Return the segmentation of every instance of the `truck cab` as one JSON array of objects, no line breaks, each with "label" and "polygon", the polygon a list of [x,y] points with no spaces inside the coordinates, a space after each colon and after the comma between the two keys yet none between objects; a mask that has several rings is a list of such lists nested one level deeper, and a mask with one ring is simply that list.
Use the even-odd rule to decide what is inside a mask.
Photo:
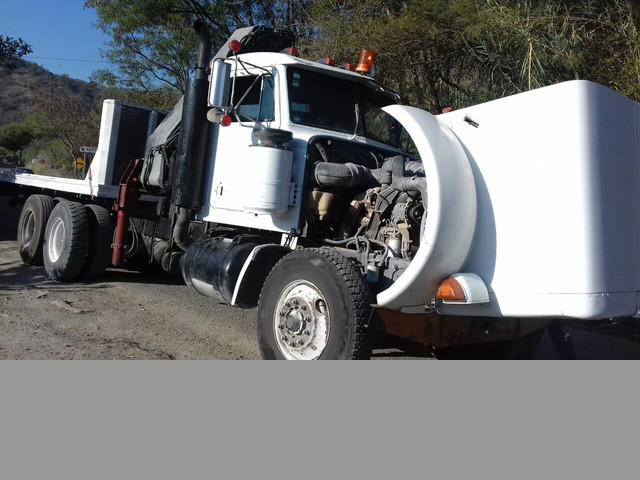
[{"label": "truck cab", "polygon": [[[375,168],[387,157],[402,154],[402,129],[396,120],[381,109],[399,102],[399,97],[368,78],[354,72],[306,60],[284,53],[251,53],[238,55],[235,59],[215,60],[211,63],[212,78],[209,105],[212,109],[234,107],[230,124],[224,127],[214,123],[210,128],[209,162],[203,207],[197,217],[203,221],[232,224],[284,233],[304,228],[302,211],[306,198],[301,198],[309,165],[318,159],[331,162],[349,157],[348,149],[362,152],[362,162]],[[285,145],[293,154],[289,183],[282,184],[288,204],[283,212],[243,207],[252,202],[251,195],[267,183],[279,180],[283,172],[273,172],[277,178],[267,179],[268,174],[245,176],[237,173],[255,171],[256,164],[251,161],[251,153],[259,142],[253,134],[256,127],[291,132],[291,140]],[[221,99],[215,96],[221,89]]]}]

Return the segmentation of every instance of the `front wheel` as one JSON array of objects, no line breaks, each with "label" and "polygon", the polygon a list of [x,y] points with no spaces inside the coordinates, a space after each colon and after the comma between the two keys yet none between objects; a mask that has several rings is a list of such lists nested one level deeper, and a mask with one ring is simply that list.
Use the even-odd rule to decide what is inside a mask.
[{"label": "front wheel", "polygon": [[369,326],[372,309],[371,293],[356,263],[329,248],[298,250],[284,257],[272,270],[266,280],[260,298],[258,313],[258,336],[263,359],[307,360],[326,359],[367,359],[371,356],[372,340],[372,331]]}]

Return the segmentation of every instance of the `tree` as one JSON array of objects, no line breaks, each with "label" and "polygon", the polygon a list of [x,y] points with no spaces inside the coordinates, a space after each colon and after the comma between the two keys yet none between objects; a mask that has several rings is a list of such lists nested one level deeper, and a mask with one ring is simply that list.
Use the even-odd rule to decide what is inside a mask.
[{"label": "tree", "polygon": [[317,30],[317,35],[306,40],[303,50],[307,56],[321,57],[329,55],[341,62],[356,63],[361,49],[371,49],[375,51],[375,61],[379,80],[407,98],[411,104],[436,112],[447,106],[452,106],[453,98],[474,96],[477,100],[484,100],[473,81],[476,71],[476,64],[469,52],[464,32],[479,21],[478,0],[416,0],[412,1],[366,0],[322,0],[311,10],[312,23]]},{"label": "tree", "polygon": [[45,88],[38,92],[34,104],[34,121],[44,134],[51,138],[56,140],[63,146],[68,155],[67,159],[69,164],[80,154],[79,149],[81,145],[96,145],[99,137],[100,117],[100,109],[84,97],[74,94],[59,84]]},{"label": "tree", "polygon": [[13,57],[16,56],[20,57],[28,54],[32,52],[31,46],[25,43],[22,38],[16,40],[11,37],[5,37],[0,34],[0,61],[4,61]]},{"label": "tree", "polygon": [[39,132],[37,130],[33,125],[28,122],[18,122],[8,124],[0,128],[0,146],[11,152],[16,152],[25,148],[33,139],[37,137]]},{"label": "tree", "polygon": [[100,26],[113,37],[105,56],[118,65],[118,74],[102,72],[112,86],[140,88],[150,98],[156,97],[155,90],[162,85],[182,92],[192,71],[197,45],[191,26],[195,17],[205,20],[212,31],[214,49],[220,48],[236,28],[254,24],[293,28],[302,40],[300,47],[307,58],[330,56],[341,62],[355,63],[362,48],[375,49],[379,80],[407,98],[414,105],[436,112],[447,106],[458,108],[566,80],[589,79],[611,87],[640,101],[640,7],[635,0],[310,0],[291,1],[237,0],[232,2],[197,0],[89,0],[86,5],[97,9]]},{"label": "tree", "polygon": [[11,68],[15,67],[12,61],[13,57],[20,57],[32,53],[31,46],[25,43],[22,38],[17,39],[17,40],[11,37],[7,37],[0,35],[0,64]]},{"label": "tree", "polygon": [[454,0],[423,0],[401,1],[377,0],[321,0],[312,8],[310,23],[315,27],[315,35],[307,38],[303,50],[308,57],[332,56],[339,61],[355,62],[360,49],[370,48],[375,51],[380,80],[407,98],[413,105],[438,113],[446,106],[458,108],[566,80],[587,79],[602,83],[640,101],[640,39],[638,34],[640,9],[633,0]]},{"label": "tree", "polygon": [[204,20],[211,30],[214,50],[220,48],[235,29],[251,25],[271,25],[279,27],[291,27],[302,31],[306,13],[305,8],[310,0],[294,1],[255,1],[239,0],[232,2],[197,0],[88,0],[84,7],[97,9],[99,27],[113,38],[104,55],[118,66],[118,82],[125,87],[136,87],[148,91],[164,84],[183,92],[188,78],[192,74],[196,56],[197,41],[192,28],[193,21],[198,18]]}]

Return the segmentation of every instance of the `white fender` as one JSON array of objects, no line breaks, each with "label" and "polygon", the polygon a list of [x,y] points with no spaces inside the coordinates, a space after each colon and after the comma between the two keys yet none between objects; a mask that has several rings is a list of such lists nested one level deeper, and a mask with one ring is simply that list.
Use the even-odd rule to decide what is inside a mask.
[{"label": "white fender", "polygon": [[468,256],[474,235],[477,209],[476,191],[473,173],[464,149],[458,139],[446,125],[428,112],[408,106],[393,105],[383,108],[404,127],[414,142],[424,165],[427,183],[428,197],[425,225],[420,247],[407,269],[392,286],[378,294],[377,301],[380,306],[396,310],[407,307],[424,305],[435,298],[438,287],[449,276],[460,271]]}]

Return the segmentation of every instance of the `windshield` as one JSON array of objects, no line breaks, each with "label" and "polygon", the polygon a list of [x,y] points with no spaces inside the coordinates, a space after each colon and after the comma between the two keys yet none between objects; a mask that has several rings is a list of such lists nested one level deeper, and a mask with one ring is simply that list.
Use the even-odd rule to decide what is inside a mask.
[{"label": "windshield", "polygon": [[361,84],[353,81],[298,68],[289,68],[287,73],[290,115],[291,120],[295,123],[345,133],[363,135],[368,138],[401,149],[401,140],[402,128],[396,120],[381,109],[386,106],[396,103],[391,98]]}]

